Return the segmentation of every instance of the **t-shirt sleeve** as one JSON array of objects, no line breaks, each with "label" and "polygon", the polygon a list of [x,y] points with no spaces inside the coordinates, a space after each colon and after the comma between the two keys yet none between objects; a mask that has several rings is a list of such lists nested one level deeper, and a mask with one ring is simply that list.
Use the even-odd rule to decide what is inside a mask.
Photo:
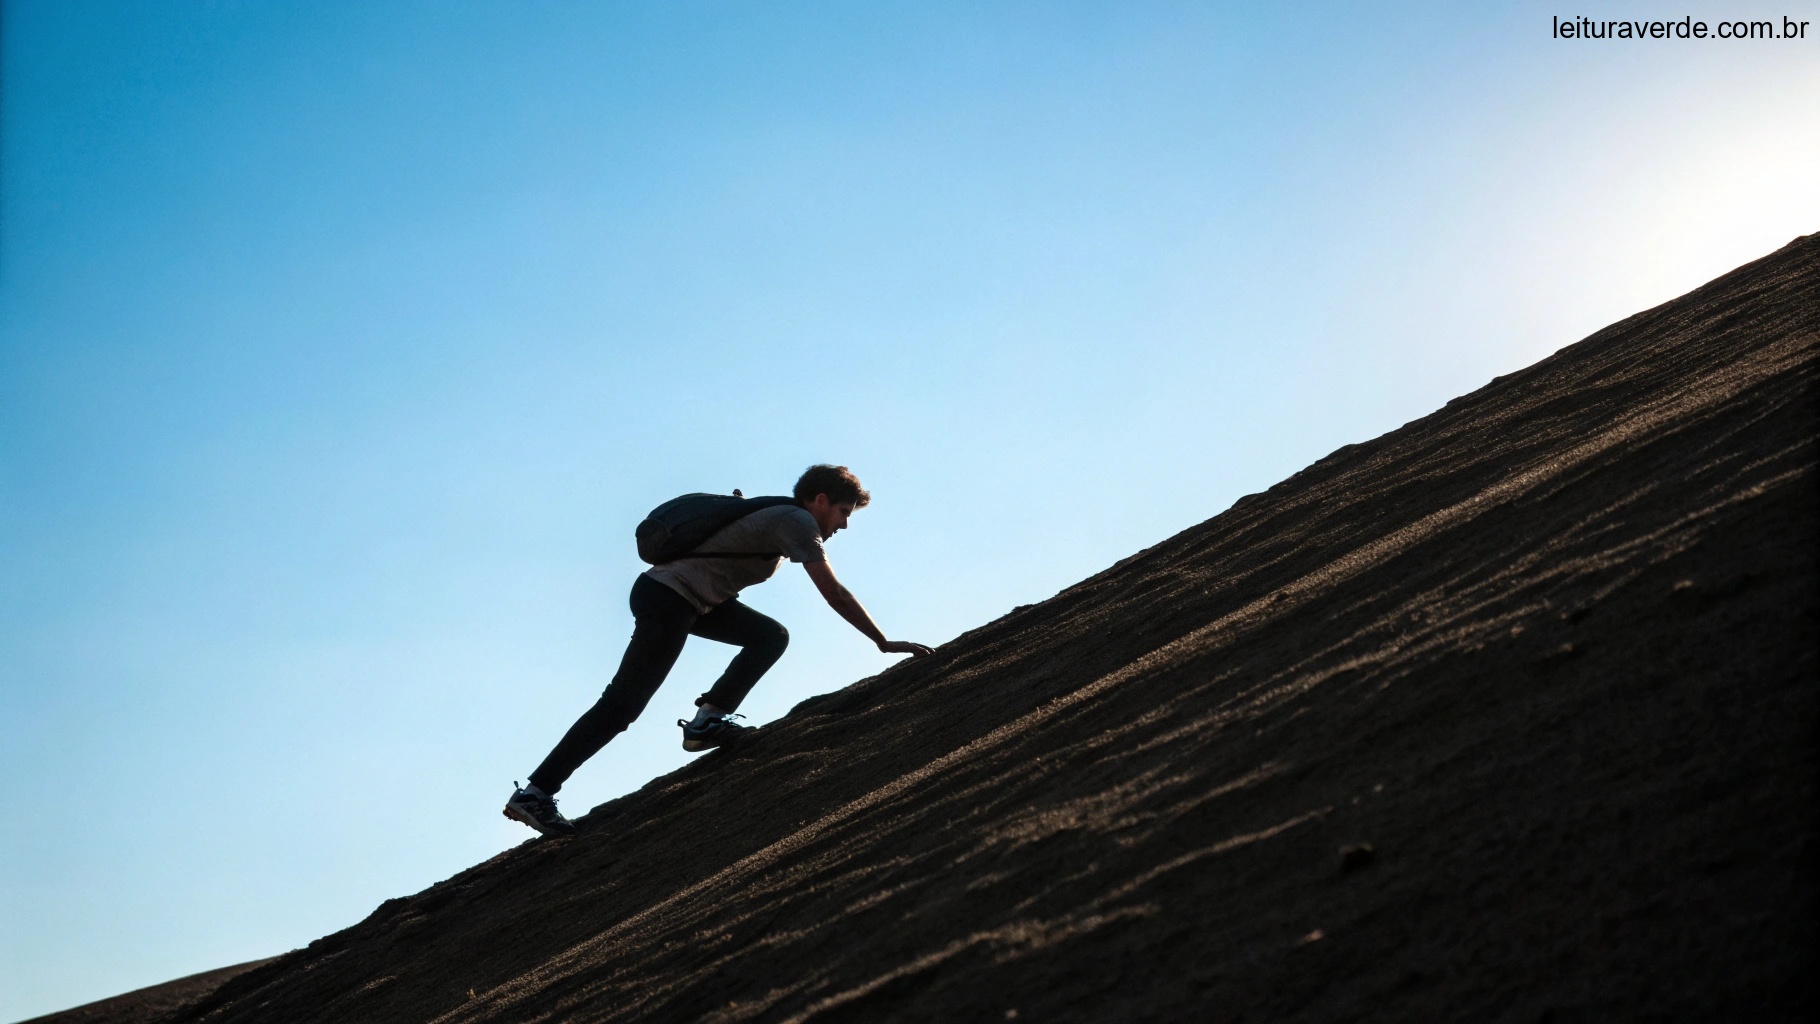
[{"label": "t-shirt sleeve", "polygon": [[794,562],[801,563],[827,562],[825,550],[815,521],[809,513],[799,508],[792,510],[792,514],[781,516],[777,526],[775,536],[784,555]]}]

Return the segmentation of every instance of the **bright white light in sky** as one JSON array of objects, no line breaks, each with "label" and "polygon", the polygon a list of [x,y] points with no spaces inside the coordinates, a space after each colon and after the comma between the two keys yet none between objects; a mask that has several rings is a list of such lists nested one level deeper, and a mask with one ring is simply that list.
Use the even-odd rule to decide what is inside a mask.
[{"label": "bright white light in sky", "polygon": [[[630,626],[631,528],[648,508],[683,490],[780,491],[811,461],[851,464],[876,498],[829,547],[840,573],[893,636],[937,643],[1059,589],[1300,469],[1820,227],[1820,41],[1556,41],[1541,7],[1306,5],[91,4],[16,1],[5,6],[0,164],[0,762],[23,807],[0,839],[0,1019],[15,1019],[301,945],[525,838],[498,806],[610,677]],[[825,608],[796,568],[747,596],[793,630],[792,649],[742,709],[760,722],[890,664]],[[576,813],[685,763],[673,723],[731,652],[695,642],[642,721],[576,775],[563,797]],[[1722,2],[1699,17],[1787,15]]]}]

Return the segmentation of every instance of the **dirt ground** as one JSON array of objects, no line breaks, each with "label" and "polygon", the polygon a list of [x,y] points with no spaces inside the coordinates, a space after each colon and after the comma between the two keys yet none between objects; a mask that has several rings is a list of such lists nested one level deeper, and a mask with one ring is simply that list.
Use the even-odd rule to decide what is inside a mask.
[{"label": "dirt ground", "polygon": [[1343,448],[1286,481],[1059,594],[841,691],[805,702],[737,749],[709,755],[587,815],[573,841],[534,840],[227,983],[166,1017],[174,1022],[906,1021],[1812,1020],[1820,926],[1814,868],[1820,588],[1816,587],[1816,350],[1820,345],[1820,235],[1812,235],[1668,304],[1636,315],[1376,440]]},{"label": "dirt ground", "polygon": [[259,960],[200,973],[130,992],[59,1013],[31,1019],[22,1024],[152,1024],[169,1016],[172,1012],[192,1004],[212,993],[228,980],[271,960]]}]

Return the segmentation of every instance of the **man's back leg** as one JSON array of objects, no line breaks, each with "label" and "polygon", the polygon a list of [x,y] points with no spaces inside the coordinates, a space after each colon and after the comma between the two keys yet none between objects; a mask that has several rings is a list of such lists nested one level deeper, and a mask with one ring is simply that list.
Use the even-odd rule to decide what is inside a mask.
[{"label": "man's back leg", "polygon": [[617,672],[597,702],[579,718],[529,778],[531,783],[546,794],[555,794],[575,770],[638,717],[674,665],[697,617],[692,606],[664,585],[641,575],[633,588],[634,631]]}]

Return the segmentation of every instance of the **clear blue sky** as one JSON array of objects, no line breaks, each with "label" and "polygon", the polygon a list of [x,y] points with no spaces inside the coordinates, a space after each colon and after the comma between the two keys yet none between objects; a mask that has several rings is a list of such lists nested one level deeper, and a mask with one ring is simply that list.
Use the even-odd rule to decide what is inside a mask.
[{"label": "clear blue sky", "polygon": [[[688,490],[782,491],[812,461],[851,464],[876,498],[830,546],[835,566],[892,636],[938,644],[1218,512],[1343,444],[1364,440],[1820,225],[1820,41],[1556,41],[1550,15],[1666,16],[1657,4],[1058,4],[6,2],[0,149],[0,767],[13,795],[0,840],[0,1021],[295,947],[528,837],[498,806],[608,679],[628,631],[634,524],[656,502]],[[789,568],[747,598],[792,627],[794,647],[744,708],[757,722],[889,665]],[[731,651],[698,641],[639,725],[579,773],[563,796],[574,814],[684,763],[674,722]],[[1708,2],[1672,14],[1820,18],[1820,5]]]}]

